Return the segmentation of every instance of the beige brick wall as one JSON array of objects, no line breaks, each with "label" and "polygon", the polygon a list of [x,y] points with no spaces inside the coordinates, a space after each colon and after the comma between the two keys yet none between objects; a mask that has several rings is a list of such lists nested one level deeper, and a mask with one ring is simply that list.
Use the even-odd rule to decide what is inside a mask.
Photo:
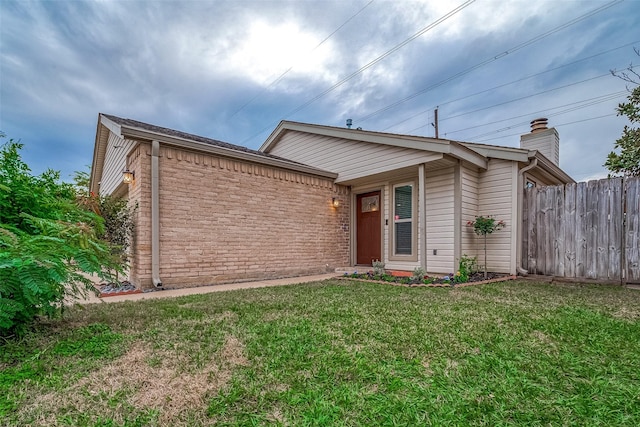
[{"label": "beige brick wall", "polygon": [[[161,145],[159,165],[160,187],[160,277],[165,287],[181,287],[258,279],[292,276],[325,272],[349,264],[349,200],[347,187],[335,185],[330,180],[280,169],[167,147]],[[136,172],[136,181],[130,190],[130,199],[138,201],[137,227],[134,241],[132,281],[143,288],[151,287],[150,206],[150,145],[142,144],[138,158],[133,151],[129,159]],[[332,196],[341,200],[338,209],[331,206]]]},{"label": "beige brick wall", "polygon": [[134,171],[135,174],[133,183],[129,185],[129,200],[137,205],[137,209],[135,213],[135,226],[131,254],[130,271],[129,275],[131,281],[137,284],[142,284],[144,278],[149,278],[149,285],[151,274],[151,203],[150,156],[146,154],[150,152],[150,144],[140,143],[130,152],[127,158],[127,163],[128,169]]}]

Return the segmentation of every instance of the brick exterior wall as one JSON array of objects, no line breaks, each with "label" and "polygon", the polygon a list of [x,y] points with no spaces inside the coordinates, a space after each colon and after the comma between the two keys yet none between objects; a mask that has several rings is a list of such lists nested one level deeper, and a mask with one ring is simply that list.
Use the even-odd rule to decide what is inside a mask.
[{"label": "brick exterior wall", "polygon": [[151,192],[151,179],[150,144],[139,143],[127,157],[127,168],[135,172],[134,182],[129,185],[129,200],[137,205],[137,209],[135,213],[135,226],[130,258],[130,268],[129,275],[131,281],[138,285],[144,282],[143,278],[149,278],[149,284],[151,284]]},{"label": "brick exterior wall", "polygon": [[[164,287],[172,288],[312,274],[333,271],[336,267],[349,265],[349,188],[333,184],[332,180],[280,169],[161,145],[159,164],[160,194],[160,275]],[[129,190],[129,198],[138,203],[132,259],[131,281],[142,288],[151,288],[151,145],[142,143],[129,154],[128,163],[135,172],[135,182]],[[336,209],[330,203],[334,196],[341,202]]]}]

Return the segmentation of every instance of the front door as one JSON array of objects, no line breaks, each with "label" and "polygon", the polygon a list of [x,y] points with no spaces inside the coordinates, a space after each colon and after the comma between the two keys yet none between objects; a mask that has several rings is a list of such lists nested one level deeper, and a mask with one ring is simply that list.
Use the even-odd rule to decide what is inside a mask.
[{"label": "front door", "polygon": [[381,212],[380,208],[381,202],[381,191],[375,191],[357,195],[357,226],[356,230],[357,236],[357,254],[356,258],[359,265],[372,265],[372,261],[381,260]]}]

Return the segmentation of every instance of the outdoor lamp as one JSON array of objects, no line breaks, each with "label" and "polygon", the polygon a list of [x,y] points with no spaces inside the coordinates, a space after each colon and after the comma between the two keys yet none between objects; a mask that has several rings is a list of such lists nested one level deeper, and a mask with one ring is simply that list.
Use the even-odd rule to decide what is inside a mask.
[{"label": "outdoor lamp", "polygon": [[126,169],[122,172],[123,176],[123,183],[127,184],[131,184],[133,182],[134,176],[134,172],[127,169]]},{"label": "outdoor lamp", "polygon": [[340,203],[340,202],[337,198],[333,197],[332,200],[332,206],[336,208],[339,207]]}]

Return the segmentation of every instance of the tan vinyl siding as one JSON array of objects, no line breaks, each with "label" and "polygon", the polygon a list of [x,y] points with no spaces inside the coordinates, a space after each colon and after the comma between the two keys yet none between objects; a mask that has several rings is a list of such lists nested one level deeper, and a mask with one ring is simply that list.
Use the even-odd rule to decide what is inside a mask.
[{"label": "tan vinyl siding", "polygon": [[341,182],[431,161],[442,155],[413,149],[361,142],[316,135],[293,131],[289,131],[282,138],[270,151],[270,154],[279,156],[317,168],[340,174],[336,182]]},{"label": "tan vinyl siding", "polygon": [[478,210],[478,187],[479,175],[477,170],[462,166],[461,170],[462,190],[462,204],[461,227],[461,255],[466,255],[472,257],[477,256],[476,236],[471,227],[467,226],[467,223],[474,220]]},{"label": "tan vinyl siding", "polygon": [[126,166],[126,161],[127,155],[137,142],[130,140],[126,140],[118,136],[110,131],[106,150],[105,159],[99,190],[101,195],[106,195],[114,193],[118,187],[122,184],[122,173]]},{"label": "tan vinyl siding", "polygon": [[[505,221],[506,227],[491,234],[487,239],[487,270],[508,273],[512,273],[512,257],[515,257],[515,247],[512,243],[511,234],[515,232],[514,215],[514,206],[517,202],[513,196],[514,188],[517,181],[517,172],[513,162],[505,160],[490,159],[488,170],[479,174],[478,207],[478,215],[487,216],[492,216],[497,220]],[[475,237],[479,265],[484,263],[484,255],[482,237]]]},{"label": "tan vinyl siding", "polygon": [[[426,245],[427,271],[434,273],[452,273],[454,268],[454,167],[431,171],[427,168],[425,176],[426,184]],[[433,250],[437,250],[437,255],[433,254]]]}]

